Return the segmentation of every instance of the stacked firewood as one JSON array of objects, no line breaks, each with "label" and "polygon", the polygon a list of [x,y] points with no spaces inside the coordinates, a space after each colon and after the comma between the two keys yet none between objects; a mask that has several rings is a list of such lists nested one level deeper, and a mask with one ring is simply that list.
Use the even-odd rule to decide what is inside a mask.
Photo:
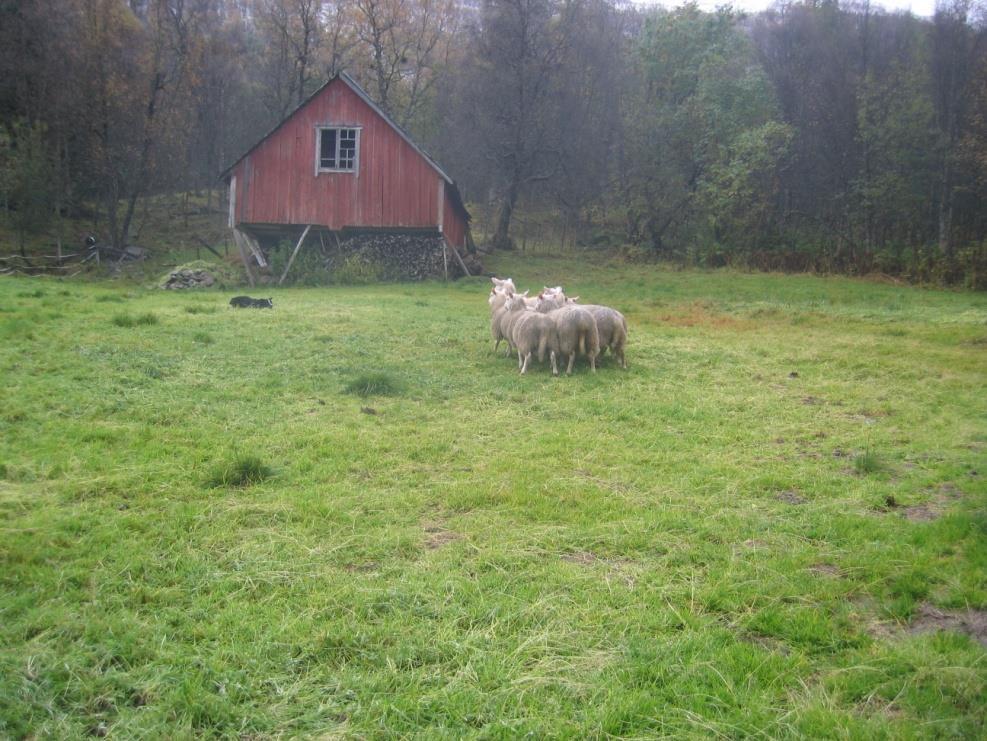
[{"label": "stacked firewood", "polygon": [[[450,246],[443,252],[443,240],[442,236],[386,233],[360,233],[343,238],[339,243],[339,249],[331,256],[332,261],[356,259],[376,266],[382,280],[419,280],[444,276],[455,277],[463,275],[463,271]],[[482,268],[478,266],[476,271],[471,267],[470,272],[475,275]],[[477,261],[473,260],[475,268]]]}]

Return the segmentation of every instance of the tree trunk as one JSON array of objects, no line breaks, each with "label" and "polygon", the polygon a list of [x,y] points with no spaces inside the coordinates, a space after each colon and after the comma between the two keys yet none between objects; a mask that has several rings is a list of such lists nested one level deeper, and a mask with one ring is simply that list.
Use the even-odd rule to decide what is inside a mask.
[{"label": "tree trunk", "polygon": [[496,229],[490,245],[495,249],[513,250],[515,245],[509,236],[509,231],[514,208],[515,208],[518,192],[518,188],[516,183],[512,183],[507,192],[502,203],[498,217]]},{"label": "tree trunk", "polygon": [[938,212],[938,244],[940,251],[947,259],[951,259],[953,250],[952,238],[952,218],[953,204],[950,171],[949,165],[945,164],[941,173],[940,192],[940,198]]}]

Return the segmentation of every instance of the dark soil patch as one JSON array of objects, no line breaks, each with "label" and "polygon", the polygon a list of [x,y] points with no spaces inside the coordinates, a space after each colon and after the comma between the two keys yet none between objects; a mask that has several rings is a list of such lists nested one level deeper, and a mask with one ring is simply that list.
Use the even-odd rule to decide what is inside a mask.
[{"label": "dark soil patch", "polygon": [[954,484],[947,482],[939,485],[932,500],[927,502],[905,507],[901,510],[904,517],[910,521],[919,522],[928,522],[933,521],[941,517],[948,504],[959,499],[963,496],[963,492]]},{"label": "dark soil patch", "polygon": [[927,504],[922,504],[906,507],[901,511],[906,519],[916,522],[929,522],[934,520],[941,516],[941,510],[934,504],[931,503]]},{"label": "dark soil patch", "polygon": [[424,524],[424,530],[427,536],[425,543],[426,547],[431,550],[436,550],[452,542],[462,539],[463,535],[447,529],[441,522],[430,522]]},{"label": "dark soil patch", "polygon": [[800,505],[806,503],[807,500],[801,496],[796,492],[792,490],[788,490],[777,494],[776,498],[781,501],[785,502],[792,505]]},{"label": "dark soil patch", "polygon": [[966,634],[987,648],[987,610],[977,609],[955,610],[943,610],[926,603],[922,603],[908,626],[908,631],[913,634],[917,634],[938,631],[953,631]]},{"label": "dark soil patch", "polygon": [[830,564],[822,563],[818,563],[810,566],[809,571],[819,575],[833,577],[837,577],[841,575],[841,572],[839,568]]}]

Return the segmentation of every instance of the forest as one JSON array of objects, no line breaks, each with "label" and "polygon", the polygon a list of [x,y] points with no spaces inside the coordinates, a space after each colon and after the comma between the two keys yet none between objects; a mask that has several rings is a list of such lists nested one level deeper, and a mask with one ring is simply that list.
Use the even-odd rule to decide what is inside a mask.
[{"label": "forest", "polygon": [[550,224],[553,243],[565,249],[611,249],[631,259],[772,270],[886,274],[909,280],[987,288],[987,5],[966,0],[943,0],[931,19],[882,9],[867,2],[784,2],[755,15],[725,7],[707,13],[692,3],[669,9],[609,0],[9,0],[0,4],[0,211],[15,241],[54,239],[80,220],[115,247],[130,244],[141,203],[156,194],[194,192],[219,212],[226,200],[219,173],[338,70],[345,69],[455,177],[476,218],[474,229],[482,249],[519,249],[518,225],[522,217]]}]

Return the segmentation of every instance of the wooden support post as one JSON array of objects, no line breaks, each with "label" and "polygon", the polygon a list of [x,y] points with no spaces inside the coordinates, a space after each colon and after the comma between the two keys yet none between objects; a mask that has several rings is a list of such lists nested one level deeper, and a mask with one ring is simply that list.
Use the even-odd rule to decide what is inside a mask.
[{"label": "wooden support post", "polygon": [[285,279],[292,265],[295,258],[299,251],[311,228],[311,224],[305,226],[305,228],[295,247],[283,272],[277,284],[281,285]]},{"label": "wooden support post", "polygon": [[[472,277],[471,274],[465,264],[458,252],[458,251],[454,246],[450,246],[451,251],[456,258],[464,272],[467,277]],[[445,239],[444,242],[445,245]]]},{"label": "wooden support post", "polygon": [[448,282],[448,248],[446,240],[443,238],[442,246],[443,252],[444,275],[444,279]]},{"label": "wooden support post", "polygon": [[250,286],[254,287],[256,283],[252,269],[249,263],[250,259],[248,251],[245,245],[245,240],[239,230],[233,229],[233,238],[239,250],[243,264],[247,274]]},{"label": "wooden support post", "polygon": [[200,237],[196,236],[195,238],[199,244],[200,244],[208,250],[218,258],[222,259],[224,257],[216,250]]},{"label": "wooden support post", "polygon": [[266,260],[258,242],[253,236],[243,231],[241,234],[248,248],[253,254],[256,259],[259,266],[264,268],[268,267]]}]

